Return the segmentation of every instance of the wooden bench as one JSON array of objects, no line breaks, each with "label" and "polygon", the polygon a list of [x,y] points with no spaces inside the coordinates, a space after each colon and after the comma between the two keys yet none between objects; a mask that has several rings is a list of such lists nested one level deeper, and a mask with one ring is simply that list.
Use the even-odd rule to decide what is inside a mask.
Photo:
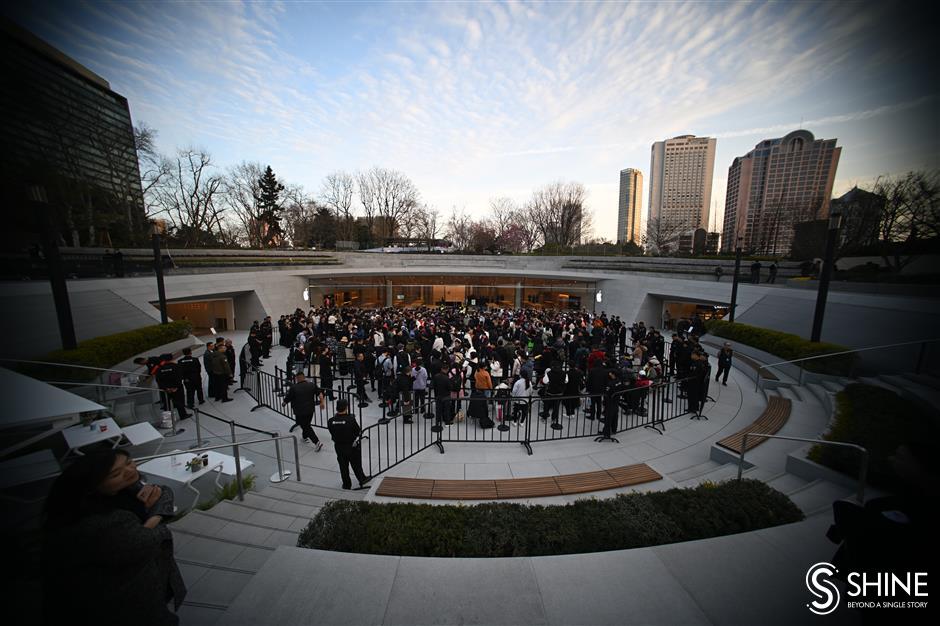
[{"label": "wooden bench", "polygon": [[[744,434],[754,432],[769,434],[775,434],[780,430],[789,418],[791,411],[791,400],[778,396],[771,396],[764,411],[753,423],[739,431],[717,442],[721,446],[738,454],[742,453]],[[752,449],[767,439],[766,437],[760,437],[748,436],[747,451]]]},{"label": "wooden bench", "polygon": [[390,497],[459,500],[485,500],[544,497],[591,492],[619,488],[659,480],[663,477],[645,463],[597,471],[557,476],[529,478],[485,480],[443,480],[384,477],[375,494]]}]

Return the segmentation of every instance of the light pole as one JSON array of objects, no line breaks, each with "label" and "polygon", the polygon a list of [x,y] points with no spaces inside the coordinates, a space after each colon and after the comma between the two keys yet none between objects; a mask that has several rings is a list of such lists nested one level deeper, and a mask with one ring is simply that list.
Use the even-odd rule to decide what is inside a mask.
[{"label": "light pole", "polygon": [[822,327],[831,274],[839,232],[842,225],[842,215],[839,211],[830,214],[824,261],[821,270],[811,336],[811,341],[816,342],[820,341]]},{"label": "light pole", "polygon": [[741,258],[742,254],[743,236],[738,236],[735,251],[735,263],[733,277],[731,297],[729,322],[733,324],[735,317],[735,313]]},{"label": "light pole", "polygon": [[45,256],[63,350],[71,350],[77,348],[77,343],[71,311],[68,290],[56,235],[52,222],[46,191],[42,185],[31,185],[28,190],[34,214],[38,218],[44,257]]},{"label": "light pole", "polygon": [[167,306],[164,282],[162,258],[160,239],[161,235],[165,233],[165,221],[161,220],[150,220],[154,260],[154,268],[156,273],[161,324],[168,324]]}]

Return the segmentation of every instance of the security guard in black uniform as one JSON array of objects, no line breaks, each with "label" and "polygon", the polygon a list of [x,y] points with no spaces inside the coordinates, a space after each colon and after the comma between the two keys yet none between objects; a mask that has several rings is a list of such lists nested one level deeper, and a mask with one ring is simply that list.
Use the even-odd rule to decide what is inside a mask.
[{"label": "security guard in black uniform", "polygon": [[158,387],[166,393],[173,405],[178,410],[181,420],[190,417],[184,405],[184,395],[182,369],[173,360],[172,354],[167,353],[160,356],[162,364],[156,372],[155,377]]},{"label": "security guard in black uniform", "polygon": [[186,406],[193,409],[196,396],[198,396],[199,404],[204,404],[205,400],[202,384],[202,368],[200,362],[196,358],[191,355],[191,348],[187,347],[182,350],[184,356],[177,361],[177,364],[181,370],[186,396]]},{"label": "security guard in black uniform", "polygon": [[342,489],[352,489],[349,473],[349,465],[351,464],[360,486],[359,488],[365,488],[369,479],[364,473],[362,468],[361,451],[359,436],[361,432],[360,427],[353,415],[348,412],[349,404],[347,399],[343,398],[336,402],[337,414],[328,420],[328,428],[333,440],[342,480]]}]

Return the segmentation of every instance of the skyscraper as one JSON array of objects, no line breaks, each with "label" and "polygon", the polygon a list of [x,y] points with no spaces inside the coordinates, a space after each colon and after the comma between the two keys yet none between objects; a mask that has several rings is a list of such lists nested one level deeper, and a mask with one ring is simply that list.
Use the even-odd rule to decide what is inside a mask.
[{"label": "skyscraper", "polygon": [[716,147],[716,139],[691,135],[684,135],[656,143],[652,145],[649,218],[651,226],[675,231],[701,228],[707,228],[711,195]]},{"label": "skyscraper", "polygon": [[628,168],[620,171],[619,202],[617,233],[617,244],[623,244],[629,242],[641,245],[642,189],[643,176],[639,170]]},{"label": "skyscraper", "polygon": [[789,252],[793,236],[793,225],[800,222],[828,217],[830,199],[841,150],[836,144],[837,139],[817,140],[808,130],[796,130],[781,138],[765,140],[744,156],[735,158],[729,170],[722,240],[722,251],[734,250],[738,235],[743,237],[743,248],[752,254],[781,255]]},{"label": "skyscraper", "polygon": [[[97,235],[106,229],[119,246],[149,241],[134,134],[127,99],[110,89],[108,82],[14,23],[0,17],[0,66],[9,86],[0,103],[0,114],[4,120],[0,132],[4,149],[0,155],[0,194],[5,206],[15,207],[23,203],[27,183],[44,186],[52,206],[70,208],[67,230],[71,231],[68,242],[73,245],[98,245]],[[30,212],[10,210],[11,223],[0,235],[5,244],[19,245],[24,232],[31,232],[34,226]]]}]

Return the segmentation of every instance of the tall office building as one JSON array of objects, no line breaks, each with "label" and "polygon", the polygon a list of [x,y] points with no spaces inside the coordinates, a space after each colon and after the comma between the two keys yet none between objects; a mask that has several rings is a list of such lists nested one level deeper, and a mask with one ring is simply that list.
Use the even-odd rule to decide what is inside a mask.
[{"label": "tall office building", "polygon": [[619,202],[617,233],[617,244],[623,244],[629,242],[640,245],[642,237],[641,229],[642,207],[642,190],[643,176],[639,170],[628,168],[620,171]]},{"label": "tall office building", "polygon": [[[111,89],[108,82],[56,49],[10,21],[0,18],[0,67],[5,78],[5,88],[0,99],[0,135],[4,148],[0,153],[0,194],[6,207],[24,206],[27,185],[41,185],[45,190],[51,207],[64,213],[62,233],[69,245],[98,245],[104,232],[114,239],[115,246],[142,243],[149,239],[133,128],[127,100]],[[33,217],[29,211],[10,210],[11,219],[1,236],[5,245],[22,246],[23,237],[34,230]]]},{"label": "tall office building", "polygon": [[716,139],[691,135],[682,135],[665,141],[653,143],[651,153],[649,220],[653,223],[659,220],[673,230],[688,230],[707,227],[710,207],[716,145]]},{"label": "tall office building", "polygon": [[735,158],[729,170],[721,249],[726,252],[733,250],[739,236],[743,238],[742,247],[751,254],[780,255],[789,253],[793,236],[793,225],[800,222],[828,217],[830,199],[841,150],[836,144],[837,139],[817,140],[808,130],[796,130],[781,138],[765,140],[744,156]]}]

